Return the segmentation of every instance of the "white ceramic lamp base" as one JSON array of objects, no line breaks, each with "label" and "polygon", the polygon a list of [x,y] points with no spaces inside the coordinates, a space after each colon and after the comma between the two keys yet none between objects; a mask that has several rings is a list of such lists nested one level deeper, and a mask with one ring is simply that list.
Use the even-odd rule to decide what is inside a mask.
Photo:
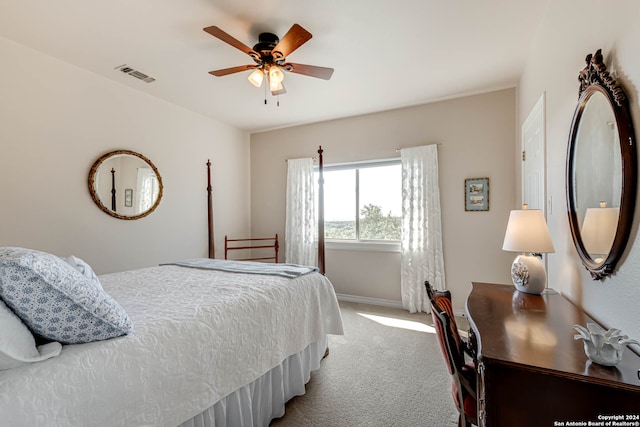
[{"label": "white ceramic lamp base", "polygon": [[512,265],[511,272],[512,281],[517,290],[526,293],[539,295],[543,292],[546,286],[546,273],[543,265],[541,261],[537,256],[521,254],[516,257]]}]

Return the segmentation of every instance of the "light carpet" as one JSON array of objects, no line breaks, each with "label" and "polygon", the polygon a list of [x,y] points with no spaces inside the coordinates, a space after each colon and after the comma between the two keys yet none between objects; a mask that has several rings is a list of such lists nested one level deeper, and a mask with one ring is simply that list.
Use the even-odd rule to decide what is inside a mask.
[{"label": "light carpet", "polygon": [[310,382],[306,385],[306,394],[294,398],[288,403],[284,417],[272,421],[271,427],[341,426],[394,427],[440,427],[457,426],[458,417],[451,395],[451,378],[447,370],[431,320],[431,316],[424,313],[411,314],[401,309],[340,301],[345,331],[345,336],[329,336],[330,355],[322,361],[320,370],[312,373]]}]

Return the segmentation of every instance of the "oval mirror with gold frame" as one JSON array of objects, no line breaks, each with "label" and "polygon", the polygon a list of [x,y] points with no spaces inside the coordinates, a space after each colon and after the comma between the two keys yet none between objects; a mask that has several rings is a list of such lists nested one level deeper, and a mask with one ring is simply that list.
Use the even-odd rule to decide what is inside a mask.
[{"label": "oval mirror with gold frame", "polygon": [[125,220],[135,220],[145,217],[154,211],[159,205],[163,192],[163,186],[161,177],[155,165],[147,158],[141,154],[128,150],[118,150],[107,153],[99,158],[90,169],[88,180],[89,191],[93,200],[101,210],[113,217]]},{"label": "oval mirror with gold frame", "polygon": [[566,166],[566,189],[570,229],[577,252],[584,266],[590,273],[593,279],[600,280],[612,274],[625,249],[632,226],[636,195],[637,165],[635,138],[626,94],[618,82],[608,73],[600,49],[593,55],[586,56],[586,66],[579,74],[580,87],[578,104],[575,111],[571,127]]}]

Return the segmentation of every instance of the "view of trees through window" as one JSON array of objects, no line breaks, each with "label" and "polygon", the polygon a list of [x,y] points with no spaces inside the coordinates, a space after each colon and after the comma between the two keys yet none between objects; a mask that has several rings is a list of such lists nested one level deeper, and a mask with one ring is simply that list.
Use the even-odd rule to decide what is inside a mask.
[{"label": "view of trees through window", "polygon": [[333,169],[329,168],[324,171],[325,225],[325,235],[327,239],[350,240],[396,241],[401,239],[401,167],[399,161],[391,163],[387,162],[382,165],[371,164]]}]

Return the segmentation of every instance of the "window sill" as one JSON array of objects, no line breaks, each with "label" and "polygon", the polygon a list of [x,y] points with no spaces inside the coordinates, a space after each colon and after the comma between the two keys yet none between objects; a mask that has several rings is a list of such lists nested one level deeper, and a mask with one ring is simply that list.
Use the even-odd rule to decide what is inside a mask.
[{"label": "window sill", "polygon": [[331,250],[367,251],[390,252],[400,252],[400,242],[371,242],[349,241],[326,240],[325,243],[325,248]]}]

